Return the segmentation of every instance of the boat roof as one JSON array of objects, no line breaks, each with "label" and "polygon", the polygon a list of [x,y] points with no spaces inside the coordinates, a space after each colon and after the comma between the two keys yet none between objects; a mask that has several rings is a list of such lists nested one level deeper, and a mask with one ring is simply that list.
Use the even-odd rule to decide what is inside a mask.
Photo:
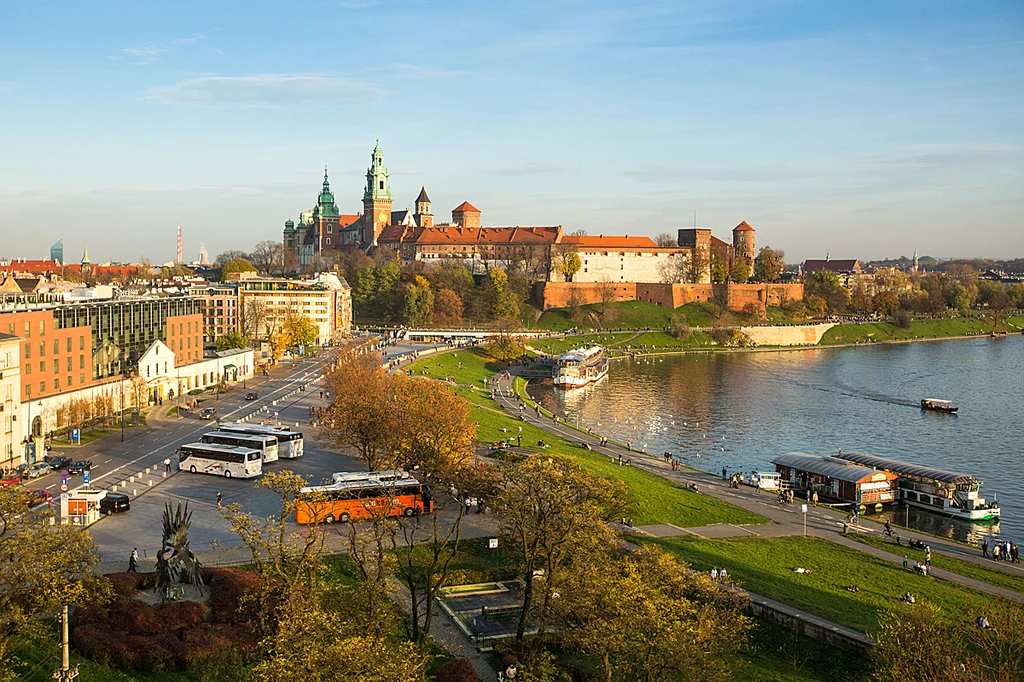
[{"label": "boat roof", "polygon": [[772,459],[772,464],[788,467],[839,480],[855,483],[878,472],[868,467],[830,457],[826,457],[798,452],[792,452]]},{"label": "boat roof", "polygon": [[957,473],[926,466],[902,462],[884,457],[858,452],[845,452],[837,457],[877,469],[883,469],[898,474],[930,479],[945,483],[963,483],[967,484],[982,483],[982,480],[972,475]]},{"label": "boat roof", "polygon": [[562,354],[558,359],[561,360],[574,360],[581,361],[602,351],[603,347],[595,345],[588,348],[583,348],[573,349]]},{"label": "boat roof", "polygon": [[925,401],[931,403],[939,404],[952,405],[952,401],[943,399],[930,398],[926,398]]}]

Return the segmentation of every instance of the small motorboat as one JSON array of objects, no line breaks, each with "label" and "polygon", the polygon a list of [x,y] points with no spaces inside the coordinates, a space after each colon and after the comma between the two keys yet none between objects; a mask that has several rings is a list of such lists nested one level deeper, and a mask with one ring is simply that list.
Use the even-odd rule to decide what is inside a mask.
[{"label": "small motorboat", "polygon": [[957,413],[958,409],[951,401],[940,399],[929,398],[921,400],[921,409],[937,411],[954,414]]}]

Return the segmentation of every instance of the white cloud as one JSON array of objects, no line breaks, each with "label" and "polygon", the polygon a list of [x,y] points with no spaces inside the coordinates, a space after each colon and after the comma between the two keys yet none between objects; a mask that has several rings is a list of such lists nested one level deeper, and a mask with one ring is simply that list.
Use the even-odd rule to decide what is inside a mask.
[{"label": "white cloud", "polygon": [[375,85],[362,81],[317,75],[291,74],[257,74],[249,76],[211,76],[194,78],[169,86],[153,88],[147,91],[145,98],[153,103],[204,106],[231,105],[262,107],[285,107],[312,104],[338,104],[377,100],[381,98],[381,91]]},{"label": "white cloud", "polygon": [[162,56],[178,47],[186,46],[195,44],[206,38],[205,34],[197,33],[191,36],[148,44],[139,45],[123,48],[116,54],[108,56],[108,60],[115,65],[129,61],[132,65],[143,66],[151,64],[159,60]]}]

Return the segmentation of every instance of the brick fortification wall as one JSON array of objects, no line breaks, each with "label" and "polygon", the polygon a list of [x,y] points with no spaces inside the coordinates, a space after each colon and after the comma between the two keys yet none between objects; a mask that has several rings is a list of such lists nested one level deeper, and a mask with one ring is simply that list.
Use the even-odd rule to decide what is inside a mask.
[{"label": "brick fortification wall", "polygon": [[603,288],[608,285],[614,288],[617,300],[639,300],[674,309],[691,302],[705,302],[713,300],[716,292],[727,300],[727,308],[740,312],[748,305],[753,304],[761,315],[765,314],[767,305],[778,306],[803,300],[803,284],[677,284],[620,282],[607,284],[595,283],[540,282],[535,285],[534,293],[536,301],[543,310],[567,306],[572,290],[577,290],[579,300],[583,304],[600,302]]}]

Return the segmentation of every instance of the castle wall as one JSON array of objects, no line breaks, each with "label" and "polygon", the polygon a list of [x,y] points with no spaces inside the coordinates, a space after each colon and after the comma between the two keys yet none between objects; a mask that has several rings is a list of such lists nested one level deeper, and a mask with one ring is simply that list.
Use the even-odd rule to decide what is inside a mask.
[{"label": "castle wall", "polygon": [[717,299],[726,301],[726,307],[735,311],[743,311],[747,305],[754,305],[760,315],[765,315],[767,305],[778,306],[801,301],[803,297],[803,284],[678,284],[623,282],[610,282],[571,282],[540,282],[535,285],[535,300],[542,310],[566,306],[574,287],[579,293],[581,304],[600,302],[604,286],[614,286],[617,300],[640,300],[664,307],[677,308],[690,302],[707,302]]}]

